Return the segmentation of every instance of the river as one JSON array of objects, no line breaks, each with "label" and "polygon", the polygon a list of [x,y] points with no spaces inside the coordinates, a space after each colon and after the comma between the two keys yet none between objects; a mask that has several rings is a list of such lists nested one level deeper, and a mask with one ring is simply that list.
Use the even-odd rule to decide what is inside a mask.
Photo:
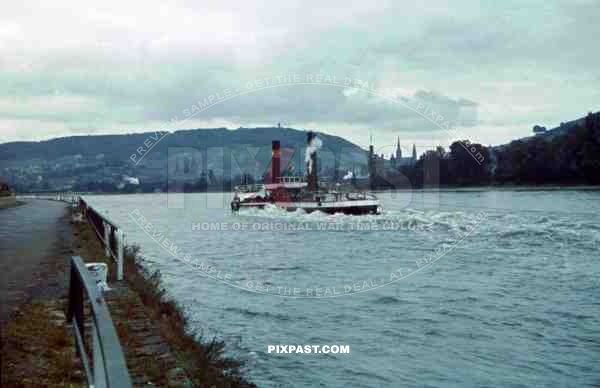
[{"label": "river", "polygon": [[[522,387],[591,386],[600,383],[600,190],[499,190],[429,191],[379,193],[384,210],[383,216],[354,216],[290,213],[274,209],[248,211],[233,215],[229,210],[230,194],[164,194],[87,197],[91,204],[124,228],[128,244],[139,243],[146,267],[160,270],[169,295],[184,305],[193,325],[206,337],[226,340],[228,353],[247,362],[246,375],[260,387],[447,387]],[[268,345],[346,345],[351,352],[345,354],[268,353]]]}]

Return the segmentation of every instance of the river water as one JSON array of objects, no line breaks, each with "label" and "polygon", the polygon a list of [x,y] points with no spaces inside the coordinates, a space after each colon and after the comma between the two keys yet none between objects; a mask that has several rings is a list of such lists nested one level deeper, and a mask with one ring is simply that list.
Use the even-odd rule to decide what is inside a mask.
[{"label": "river water", "polygon": [[[139,243],[146,267],[161,270],[169,295],[184,305],[194,326],[207,338],[225,339],[229,354],[247,361],[246,376],[261,387],[447,387],[521,387],[592,386],[600,384],[600,191],[571,190],[527,191],[420,191],[378,194],[385,210],[382,216],[354,216],[288,213],[273,209],[246,211],[234,216],[228,209],[231,194],[166,194],[88,197],[91,203],[124,228],[128,243]],[[268,353],[268,345],[349,345],[350,354]]]}]

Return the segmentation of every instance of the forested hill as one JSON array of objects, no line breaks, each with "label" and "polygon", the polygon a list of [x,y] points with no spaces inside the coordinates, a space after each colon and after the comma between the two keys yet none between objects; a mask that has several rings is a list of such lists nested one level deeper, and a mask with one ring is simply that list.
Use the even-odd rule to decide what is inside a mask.
[{"label": "forested hill", "polygon": [[[136,153],[137,147],[144,147],[144,141],[156,142],[156,138],[162,137],[167,132],[148,132],[122,135],[95,135],[66,137],[37,142],[16,142],[0,144],[0,161],[19,161],[35,159],[54,160],[70,155],[80,155],[86,158],[101,153],[112,160],[128,159],[132,153]],[[170,147],[191,147],[200,150],[215,147],[235,147],[239,146],[270,147],[272,140],[281,140],[282,147],[299,147],[305,145],[306,137],[306,131],[289,128],[243,128],[231,130],[225,128],[184,130],[176,131],[163,138],[154,150],[162,153]],[[340,137],[317,132],[323,143],[323,147],[336,152],[342,149],[363,154],[365,151],[355,144]]]},{"label": "forested hill", "polygon": [[[130,182],[140,181],[142,190],[165,189],[168,177],[181,172],[185,175],[184,179],[192,181],[208,177],[209,172],[213,181],[223,175],[234,177],[242,171],[260,175],[267,169],[271,156],[271,140],[280,140],[282,148],[293,148],[298,151],[292,156],[284,152],[284,157],[290,157],[299,172],[304,168],[304,157],[302,153],[306,140],[306,131],[289,128],[274,128],[206,129],[182,130],[171,133],[155,132],[120,135],[96,135],[67,137],[37,142],[19,142],[0,144],[0,180],[5,180],[19,190],[67,190],[71,189],[113,191]],[[320,171],[325,174],[333,170],[335,157],[342,161],[340,168],[350,169],[353,165],[366,171],[367,160],[366,151],[353,143],[339,137],[317,132],[322,144]],[[225,152],[234,156],[236,162],[230,163],[230,158],[224,157]]]},{"label": "forested hill", "polygon": [[427,176],[431,180],[431,184],[445,186],[463,186],[500,185],[585,184],[600,185],[600,111],[569,122],[549,131],[544,131],[534,136],[516,140],[504,145],[493,147],[470,143],[468,139],[453,143],[447,151],[441,146],[422,155],[414,168],[405,168],[400,170],[401,175],[388,177],[386,182],[379,186],[397,186],[402,180],[409,181],[414,188],[427,184]]},{"label": "forested hill", "polygon": [[511,142],[510,144],[493,148],[493,167],[490,172],[493,179],[498,182],[531,183],[535,184],[554,183],[567,183],[600,184],[600,111],[562,125],[554,129],[529,138]]}]

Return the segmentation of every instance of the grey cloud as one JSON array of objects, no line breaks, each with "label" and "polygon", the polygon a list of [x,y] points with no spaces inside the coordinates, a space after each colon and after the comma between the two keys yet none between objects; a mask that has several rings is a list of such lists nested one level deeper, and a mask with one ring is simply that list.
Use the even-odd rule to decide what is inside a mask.
[{"label": "grey cloud", "polygon": [[[454,124],[473,128],[484,121],[502,128],[502,124],[568,120],[578,109],[589,110],[594,107],[580,107],[585,100],[592,104],[600,88],[596,65],[600,60],[595,40],[600,33],[597,21],[600,11],[592,2],[541,1],[525,5],[493,2],[460,2],[447,9],[443,2],[431,1],[424,6],[392,2],[348,4],[339,0],[325,6],[319,2],[261,2],[261,11],[256,11],[257,4],[229,2],[190,3],[186,7],[166,6],[167,15],[163,20],[169,28],[142,21],[152,16],[147,7],[139,9],[139,28],[129,23],[129,15],[116,7],[103,20],[113,15],[117,27],[102,23],[96,29],[84,25],[87,19],[74,23],[73,35],[81,35],[81,45],[41,39],[29,48],[0,37],[0,100],[20,101],[23,107],[0,106],[0,121],[11,122],[34,120],[60,122],[71,132],[97,132],[124,130],[143,130],[147,125],[167,122],[198,101],[230,87],[232,94],[254,79],[289,74],[319,73],[366,80],[380,87],[405,90],[398,100],[412,106],[420,102]],[[346,95],[340,87],[294,85],[255,92],[212,107],[196,117],[200,121],[223,120],[233,124],[289,122],[291,126],[308,125],[343,128],[335,134],[352,138],[357,127],[388,133],[435,134],[441,131],[434,123],[401,105],[364,92]],[[51,96],[87,100],[86,109],[56,109],[48,105],[31,103]],[[28,14],[16,6],[5,13],[23,26],[20,30],[27,32]],[[193,25],[199,14],[208,22],[213,13],[218,21],[212,28]],[[169,18],[189,17],[191,26],[180,26],[188,35],[180,33],[177,23]],[[60,10],[52,13],[58,24],[72,22],[72,17],[60,17]],[[29,137],[31,132],[15,127],[15,131]],[[498,86],[483,86],[493,80]],[[33,20],[44,21],[42,13]],[[41,138],[45,129],[39,128]]]}]

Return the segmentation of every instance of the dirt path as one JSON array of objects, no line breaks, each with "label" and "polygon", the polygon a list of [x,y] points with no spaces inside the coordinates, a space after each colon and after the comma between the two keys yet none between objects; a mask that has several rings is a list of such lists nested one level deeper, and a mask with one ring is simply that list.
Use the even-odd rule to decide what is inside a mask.
[{"label": "dirt path", "polygon": [[68,272],[70,256],[74,250],[72,228],[64,203],[49,201],[32,201],[15,208],[0,210],[0,386],[20,388],[39,387],[82,387],[85,380],[81,363],[76,355],[74,340],[66,325],[65,309],[68,290]]},{"label": "dirt path", "polygon": [[[107,262],[113,275],[115,263],[105,258],[103,248],[89,223],[73,223],[64,203],[49,201],[33,201],[19,207],[0,211],[0,385],[18,388],[84,386],[85,378],[82,364],[75,351],[76,347],[71,329],[66,323],[65,309],[67,302],[70,257],[76,253],[87,261]],[[239,362],[222,357],[223,345],[218,342],[199,343],[194,335],[186,332],[185,317],[174,303],[163,300],[159,276],[145,279],[133,256],[128,254],[125,267],[127,281],[109,283],[112,289],[104,294],[123,349],[134,386],[189,387],[193,386],[252,387],[230,371],[240,366]]]},{"label": "dirt path", "polygon": [[66,268],[72,252],[72,237],[71,224],[64,221],[66,204],[60,202],[46,201],[32,201],[14,208],[0,210],[0,325],[4,326],[11,318],[16,308],[20,305],[34,298],[58,298],[66,292],[66,273],[62,271],[56,271],[57,265]]}]

